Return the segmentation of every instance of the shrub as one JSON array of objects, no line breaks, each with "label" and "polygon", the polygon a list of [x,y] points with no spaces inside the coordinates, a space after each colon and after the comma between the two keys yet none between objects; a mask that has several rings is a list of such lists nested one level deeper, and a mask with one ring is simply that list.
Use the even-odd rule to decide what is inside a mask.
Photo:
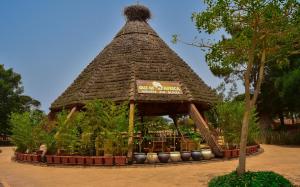
[{"label": "shrub", "polygon": [[285,145],[300,145],[300,130],[298,129],[296,130],[291,130],[287,131],[283,130],[276,131],[272,130],[263,131],[260,137],[260,142],[266,144]]},{"label": "shrub", "polygon": [[38,150],[39,146],[43,143],[44,137],[42,131],[43,133],[43,124],[42,122],[44,118],[44,114],[38,111],[30,111],[32,112],[16,113],[12,113],[10,118],[10,122],[12,126],[12,134],[11,138],[13,143],[17,146],[17,151],[25,152],[26,151],[30,152]]},{"label": "shrub", "polygon": [[231,173],[226,175],[220,176],[214,178],[210,181],[208,186],[211,187],[221,187],[219,186],[226,187],[277,187],[292,187],[292,186],[291,182],[282,176],[276,173],[268,171],[250,172],[249,171],[239,177],[235,171]]},{"label": "shrub", "polygon": [[[210,112],[210,115],[206,115],[208,116],[210,121],[214,122],[213,126],[218,127],[222,130],[224,137],[225,141],[230,144],[238,144],[240,141],[240,136],[242,125],[243,116],[245,107],[244,106],[244,102],[236,101],[227,101],[229,102],[224,102],[220,103],[213,108]],[[259,127],[257,123],[256,111],[254,109],[251,113],[251,115],[249,125],[248,140],[248,144],[255,144],[256,140],[259,136],[260,131]]]},{"label": "shrub", "polygon": [[107,154],[120,154],[120,149],[124,148],[124,138],[122,134],[123,132],[126,133],[128,128],[128,101],[117,105],[115,102],[108,100],[95,100],[87,103],[85,107],[84,117],[81,126],[82,133],[80,143],[81,141],[81,148],[82,154],[92,154],[96,148],[96,153],[99,148],[104,148]]},{"label": "shrub", "polygon": [[68,121],[67,119],[68,113],[64,110],[57,114],[57,131],[55,135],[54,136],[55,142],[56,140],[56,145],[59,151],[62,150],[66,151],[66,153],[70,154],[74,154],[78,149],[80,133],[79,132],[79,126],[82,120],[82,115],[81,113],[77,113],[72,116]]}]

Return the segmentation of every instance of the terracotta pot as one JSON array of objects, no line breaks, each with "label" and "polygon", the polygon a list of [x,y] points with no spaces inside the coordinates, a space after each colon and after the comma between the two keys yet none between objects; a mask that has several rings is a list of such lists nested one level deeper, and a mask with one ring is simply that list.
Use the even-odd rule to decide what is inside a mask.
[{"label": "terracotta pot", "polygon": [[158,162],[158,158],[157,153],[147,153],[147,162],[152,164]]},{"label": "terracotta pot", "polygon": [[85,157],[81,156],[75,156],[76,160],[76,163],[79,165],[84,165],[85,163]]},{"label": "terracotta pot", "polygon": [[115,165],[117,165],[121,166],[126,165],[127,157],[125,156],[114,156]]},{"label": "terracotta pot", "polygon": [[181,157],[182,161],[189,161],[191,157],[191,152],[189,151],[182,151],[181,153]]},{"label": "terracotta pot", "polygon": [[229,159],[232,157],[232,150],[224,150],[224,158]]},{"label": "terracotta pot", "polygon": [[112,157],[114,156],[105,156],[103,157],[104,161],[104,165],[111,166],[113,165],[114,158]]},{"label": "terracotta pot", "polygon": [[61,156],[54,155],[53,158],[53,162],[56,164],[61,164]]},{"label": "terracotta pot", "polygon": [[21,153],[20,156],[20,160],[22,161],[26,161],[26,155],[23,153]]},{"label": "terracotta pot", "polygon": [[246,147],[246,155],[250,155],[251,153],[251,148],[250,147]]},{"label": "terracotta pot", "polygon": [[159,153],[158,154],[158,158],[161,163],[168,163],[168,162],[170,158],[170,154],[165,152],[161,152]]},{"label": "terracotta pot", "polygon": [[41,162],[41,155],[33,154],[32,157],[32,162]]},{"label": "terracotta pot", "polygon": [[202,155],[201,150],[192,150],[191,155],[192,159],[195,161],[200,161],[202,159]]},{"label": "terracotta pot", "polygon": [[176,162],[181,161],[181,156],[180,152],[176,151],[172,152],[170,152],[170,158],[172,162]]},{"label": "terracotta pot", "polygon": [[238,149],[234,149],[233,151],[232,149],[232,156],[233,158],[237,158],[238,156]]},{"label": "terracotta pot", "polygon": [[30,154],[25,154],[25,157],[27,162],[31,162],[32,160],[32,155]]},{"label": "terracotta pot", "polygon": [[76,163],[76,157],[71,155],[69,156],[65,156],[68,157],[68,163],[67,164],[71,165],[75,165]]},{"label": "terracotta pot", "polygon": [[20,157],[21,153],[17,152],[15,152],[15,158],[16,160],[20,160]]},{"label": "terracotta pot", "polygon": [[95,156],[93,157],[94,161],[94,164],[97,165],[103,165],[104,163],[103,157],[99,156]]},{"label": "terracotta pot", "polygon": [[213,158],[214,156],[214,155],[211,150],[212,149],[203,149],[202,151],[202,155],[205,160],[208,160]]},{"label": "terracotta pot", "polygon": [[94,160],[92,156],[89,156],[85,157],[86,164],[89,165],[93,165],[94,164]]},{"label": "terracotta pot", "polygon": [[69,164],[69,156],[60,156],[61,158],[61,163],[64,164]]},{"label": "terracotta pot", "polygon": [[53,156],[54,155],[44,155],[46,156],[46,160],[48,164],[53,164],[54,163]]},{"label": "terracotta pot", "polygon": [[144,164],[144,163],[146,159],[147,158],[145,153],[134,153],[134,158],[137,164]]}]

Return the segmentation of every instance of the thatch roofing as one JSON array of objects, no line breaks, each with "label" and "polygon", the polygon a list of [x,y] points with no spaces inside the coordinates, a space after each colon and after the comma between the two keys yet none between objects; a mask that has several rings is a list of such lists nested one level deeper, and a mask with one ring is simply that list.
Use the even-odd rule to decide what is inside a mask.
[{"label": "thatch roofing", "polygon": [[[83,105],[88,101],[96,99],[111,99],[118,102],[132,100],[136,102],[151,102],[155,103],[168,102],[176,103],[191,102],[199,104],[210,104],[216,101],[215,93],[210,89],[188,65],[172,50],[168,46],[151,27],[147,22],[148,16],[141,19],[131,15],[131,17],[127,17],[127,22],[114,38],[111,43],[106,46],[83,71],[67,89],[51,104],[51,110],[57,110],[63,107],[68,107],[76,105]],[[179,95],[153,94],[139,94],[137,91],[136,80],[178,81],[181,85],[183,94]]]}]

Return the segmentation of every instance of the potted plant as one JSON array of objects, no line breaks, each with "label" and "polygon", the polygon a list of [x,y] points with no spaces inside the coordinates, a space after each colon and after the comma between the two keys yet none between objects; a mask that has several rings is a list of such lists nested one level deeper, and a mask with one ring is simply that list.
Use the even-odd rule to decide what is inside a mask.
[{"label": "potted plant", "polygon": [[229,159],[232,157],[232,150],[226,149],[225,149],[223,154],[224,158]]},{"label": "potted plant", "polygon": [[161,163],[167,163],[168,162],[170,158],[170,154],[166,152],[164,152],[164,140],[162,143],[162,148],[161,152],[158,153],[158,158]]},{"label": "potted plant", "polygon": [[46,162],[49,164],[53,164],[54,163],[53,156],[54,155],[45,155],[46,159]]},{"label": "potted plant", "polygon": [[115,165],[126,165],[127,157],[123,155],[127,152],[128,145],[126,140],[125,142],[125,138],[124,138],[121,133],[118,133],[117,137],[115,139],[115,149],[114,151],[115,155],[114,157]]},{"label": "potted plant", "polygon": [[32,154],[32,162],[40,162],[41,160],[41,155],[37,154]]},{"label": "potted plant", "polygon": [[176,162],[181,161],[181,155],[179,151],[176,151],[176,135],[174,132],[174,136],[173,143],[174,151],[171,151],[170,154],[170,159],[172,162]]},{"label": "potted plant", "polygon": [[145,153],[142,152],[142,146],[143,140],[147,137],[142,137],[140,133],[138,140],[136,140],[134,141],[138,144],[139,150],[139,152],[135,152],[134,155],[135,162],[138,164],[144,164],[144,163],[146,159],[147,158]]},{"label": "potted plant", "polygon": [[191,152],[187,150],[187,145],[188,147],[187,142],[183,137],[181,141],[183,141],[185,145],[185,149],[180,152],[182,161],[189,161],[191,157]]},{"label": "potted plant", "polygon": [[150,153],[147,153],[147,162],[151,164],[153,164],[157,162],[158,161],[158,157],[157,153],[152,152],[148,152]]},{"label": "potted plant", "polygon": [[192,150],[191,152],[191,156],[194,161],[198,161],[202,159],[201,146],[200,148],[201,144],[200,144],[202,140],[202,139],[200,135],[198,134],[200,133],[198,133],[194,131],[195,132],[190,133],[189,136],[191,140],[192,138],[192,140],[196,146],[196,149]]},{"label": "potted plant", "polygon": [[233,149],[231,150],[232,152],[232,156],[233,158],[237,158],[239,155],[239,150],[237,149]]},{"label": "potted plant", "polygon": [[113,156],[113,142],[110,140],[106,140],[104,143],[104,155],[103,159],[104,161],[104,165],[108,165],[109,166],[113,165],[114,162],[112,161],[114,161]]},{"label": "potted plant", "polygon": [[214,155],[211,150],[212,149],[208,148],[206,149],[202,149],[202,155],[205,160],[208,160],[213,158],[214,156]]}]

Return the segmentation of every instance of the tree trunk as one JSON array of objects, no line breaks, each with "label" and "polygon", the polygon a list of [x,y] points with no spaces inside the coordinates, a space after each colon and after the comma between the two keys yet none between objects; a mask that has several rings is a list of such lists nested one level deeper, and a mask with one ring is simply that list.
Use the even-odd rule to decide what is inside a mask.
[{"label": "tree trunk", "polygon": [[272,119],[269,113],[263,112],[259,115],[259,123],[262,130],[264,131],[271,128],[272,124]]},{"label": "tree trunk", "polygon": [[240,151],[239,164],[237,169],[237,173],[240,175],[244,173],[245,173],[246,167],[246,148],[247,144],[248,130],[249,121],[250,117],[251,109],[248,105],[248,107],[246,107],[243,117],[242,126],[241,136],[240,145]]}]

